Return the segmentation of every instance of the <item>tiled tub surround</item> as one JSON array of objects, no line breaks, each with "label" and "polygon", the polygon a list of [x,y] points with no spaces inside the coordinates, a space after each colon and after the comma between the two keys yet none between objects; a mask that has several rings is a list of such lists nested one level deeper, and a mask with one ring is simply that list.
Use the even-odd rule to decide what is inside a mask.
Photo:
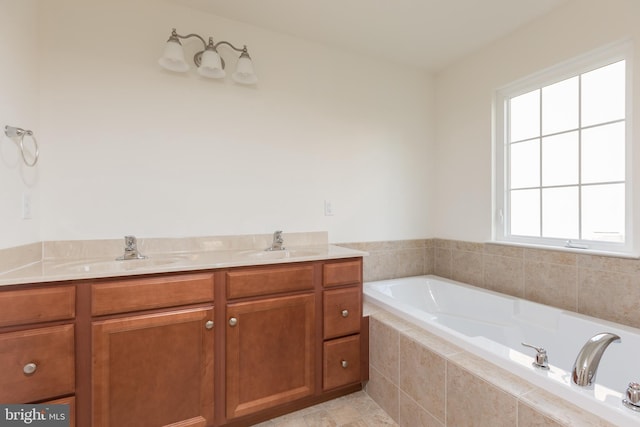
[{"label": "tiled tub surround", "polygon": [[370,255],[364,259],[364,282],[427,274],[432,274],[548,305],[635,327],[640,329],[640,260],[614,257],[582,254],[575,252],[545,250],[486,243],[479,243],[438,239],[340,244],[342,246],[367,251]]},{"label": "tiled tub surround", "polygon": [[614,427],[615,425],[562,400],[542,389],[523,380],[511,373],[455,346],[447,341],[397,317],[374,305],[365,303],[365,315],[370,315],[370,378],[365,391],[402,427],[464,427],[471,426],[484,427],[585,426]]}]

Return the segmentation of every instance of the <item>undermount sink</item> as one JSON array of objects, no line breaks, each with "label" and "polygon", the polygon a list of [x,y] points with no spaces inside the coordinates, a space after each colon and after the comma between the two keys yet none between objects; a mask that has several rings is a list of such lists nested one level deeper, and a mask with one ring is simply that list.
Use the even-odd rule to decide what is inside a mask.
[{"label": "undermount sink", "polygon": [[186,259],[184,256],[164,256],[160,257],[153,257],[141,259],[119,260],[73,261],[75,262],[62,263],[55,266],[56,270],[63,270],[71,272],[101,273],[104,272],[117,272],[128,271],[147,268],[165,266],[182,262]]},{"label": "undermount sink", "polygon": [[267,250],[252,250],[240,252],[238,255],[241,257],[245,257],[258,260],[271,260],[292,258],[316,256],[321,255],[323,251],[310,249],[286,249],[282,250],[275,250],[271,251]]}]

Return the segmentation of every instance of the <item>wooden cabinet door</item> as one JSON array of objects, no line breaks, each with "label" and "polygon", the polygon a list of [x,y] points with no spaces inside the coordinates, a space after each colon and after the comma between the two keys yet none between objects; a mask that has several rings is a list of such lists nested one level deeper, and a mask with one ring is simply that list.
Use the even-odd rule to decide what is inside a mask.
[{"label": "wooden cabinet door", "polygon": [[314,382],[315,298],[313,294],[277,297],[248,302],[235,303],[227,305],[226,328],[226,417],[230,419],[296,400],[314,393]]},{"label": "wooden cabinet door", "polygon": [[180,427],[213,425],[213,399],[214,379],[213,374],[214,340],[213,321],[213,308],[197,308],[126,317],[92,322],[93,356],[92,386],[93,412],[93,427],[162,426],[179,423]]}]

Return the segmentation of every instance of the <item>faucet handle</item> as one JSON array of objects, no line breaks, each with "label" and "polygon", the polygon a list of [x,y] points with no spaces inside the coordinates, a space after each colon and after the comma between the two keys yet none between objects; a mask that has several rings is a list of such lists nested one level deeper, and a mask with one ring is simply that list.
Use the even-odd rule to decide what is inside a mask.
[{"label": "faucet handle", "polygon": [[534,367],[547,370],[549,369],[547,351],[542,347],[537,347],[533,345],[522,342],[521,345],[534,349],[537,353],[535,359],[535,361],[531,363]]}]

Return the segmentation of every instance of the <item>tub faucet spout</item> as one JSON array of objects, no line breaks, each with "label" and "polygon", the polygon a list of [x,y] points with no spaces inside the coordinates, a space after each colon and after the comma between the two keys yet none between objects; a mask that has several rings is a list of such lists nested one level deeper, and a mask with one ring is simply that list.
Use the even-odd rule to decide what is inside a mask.
[{"label": "tub faucet spout", "polygon": [[600,361],[603,354],[607,347],[613,342],[620,342],[621,340],[619,336],[612,333],[601,333],[594,336],[587,341],[582,348],[579,353],[574,364],[572,372],[572,380],[576,385],[584,387],[591,386],[595,378]]}]

